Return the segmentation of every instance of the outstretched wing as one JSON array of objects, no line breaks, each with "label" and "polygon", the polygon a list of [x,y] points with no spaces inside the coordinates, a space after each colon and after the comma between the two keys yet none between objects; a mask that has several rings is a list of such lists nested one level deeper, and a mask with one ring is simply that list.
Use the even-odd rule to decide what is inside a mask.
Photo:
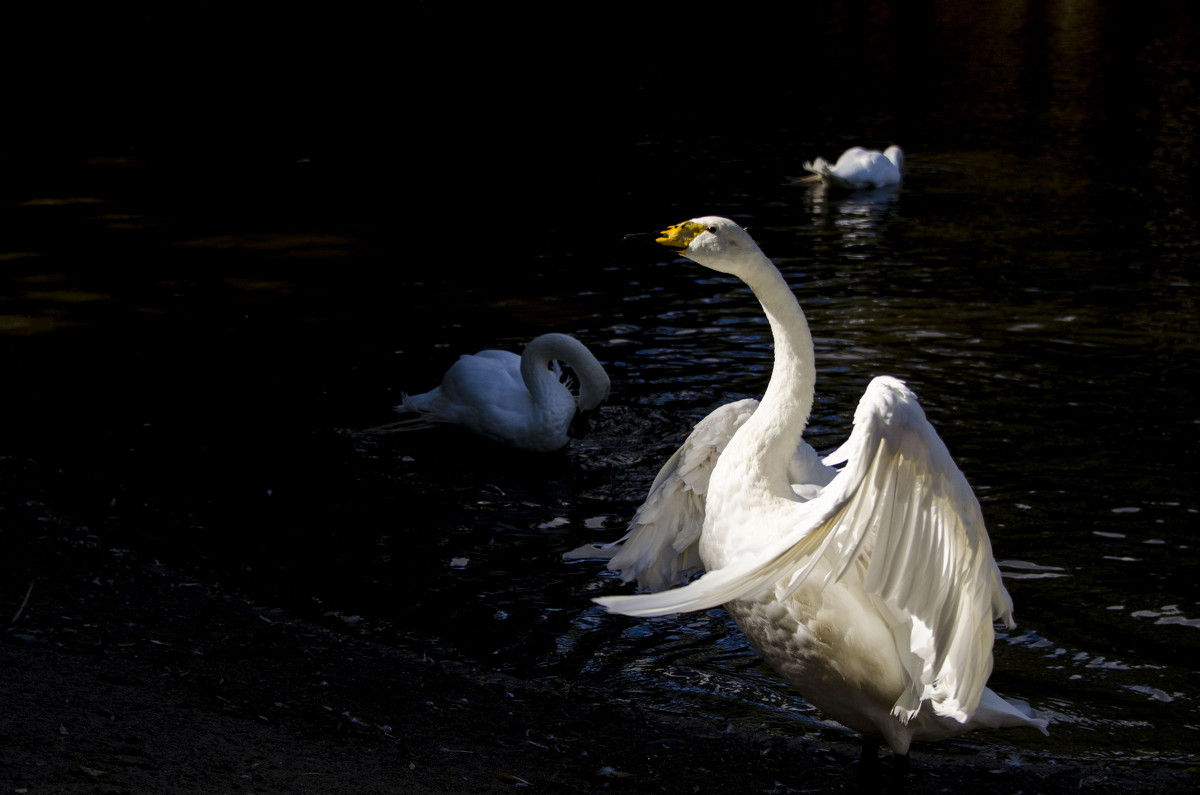
[{"label": "outstretched wing", "polygon": [[718,407],[697,424],[684,442],[661,468],[643,503],[636,512],[626,534],[620,540],[604,545],[590,544],[567,553],[566,558],[609,557],[608,569],[620,572],[623,583],[637,580],[640,589],[657,592],[681,583],[701,568],[698,545],[704,519],[705,498],[711,473],[720,454],[737,429],[750,417],[758,404],[757,400],[745,399]]},{"label": "outstretched wing", "polygon": [[977,500],[910,390],[895,378],[883,377],[872,380],[856,411],[853,432],[845,444],[825,460],[830,464],[846,463],[844,468],[814,500],[796,505],[793,530],[759,554],[706,575],[685,588],[655,594],[597,599],[612,612],[646,616],[709,608],[787,582],[786,595],[798,588],[823,559],[830,565],[826,583],[839,581],[853,569],[866,591],[877,596],[896,623],[896,641],[910,661],[910,687],[895,704],[894,713],[904,721],[913,716],[924,698],[932,700],[936,712],[964,722],[978,705],[992,666],[993,616],[1012,626],[1012,601],[1001,583]]},{"label": "outstretched wing", "polygon": [[[698,423],[681,446],[662,467],[623,537],[609,544],[588,544],[564,554],[565,559],[609,558],[609,570],[619,571],[623,582],[637,581],[640,590],[659,592],[683,583],[702,567],[698,549],[705,513],[705,502],[710,476],[719,456],[735,433],[757,408],[758,400],[745,399],[720,406]],[[807,443],[801,442],[788,468],[789,478],[798,497],[808,500],[833,479],[837,471],[824,463]]]}]

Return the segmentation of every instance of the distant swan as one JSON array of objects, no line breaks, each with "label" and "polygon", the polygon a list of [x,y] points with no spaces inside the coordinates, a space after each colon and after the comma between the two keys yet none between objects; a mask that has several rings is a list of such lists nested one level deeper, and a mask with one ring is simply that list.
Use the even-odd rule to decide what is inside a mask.
[{"label": "distant swan", "polygon": [[[879,740],[905,758],[912,740],[936,740],[981,727],[1029,726],[1045,731],[1047,722],[985,687],[992,668],[993,618],[1013,627],[1011,599],[1001,581],[977,500],[909,389],[887,375],[872,380],[858,406],[850,438],[822,464],[811,461],[801,437],[814,400],[814,348],[804,314],[781,274],[746,232],[729,219],[705,216],[668,228],[656,241],[711,269],[735,275],[749,285],[767,313],[775,344],[775,363],[762,403],[741,402],[720,408],[698,425],[693,438],[710,419],[718,424],[703,447],[690,437],[659,475],[624,544],[635,544],[622,563],[638,568],[638,580],[653,589],[669,587],[690,564],[700,563],[707,573],[685,587],[656,593],[597,598],[611,612],[650,617],[723,605],[765,659],[811,703],[864,738],[864,763],[873,761]],[[680,556],[698,532],[699,562]],[[683,502],[655,499],[664,488],[689,495]],[[700,470],[705,483],[688,486],[686,473]],[[687,458],[699,449],[703,466],[688,465]],[[826,467],[844,465],[835,475]]]},{"label": "distant swan", "polygon": [[[403,396],[395,411],[417,413],[422,424],[441,423],[461,426],[480,436],[520,449],[544,452],[557,450],[565,446],[570,438],[586,431],[588,418],[609,396],[610,380],[601,364],[583,344],[569,335],[549,332],[529,342],[521,355],[501,350],[486,350],[473,355],[463,355],[449,368],[438,387],[423,394]],[[569,364],[580,382],[578,400],[562,381],[558,361]]]},{"label": "distant swan", "polygon": [[817,175],[814,179],[818,179],[833,188],[848,190],[894,187],[900,185],[904,169],[904,155],[900,147],[894,145],[881,152],[854,146],[844,152],[833,166],[819,156],[815,161],[803,163],[804,169]]}]

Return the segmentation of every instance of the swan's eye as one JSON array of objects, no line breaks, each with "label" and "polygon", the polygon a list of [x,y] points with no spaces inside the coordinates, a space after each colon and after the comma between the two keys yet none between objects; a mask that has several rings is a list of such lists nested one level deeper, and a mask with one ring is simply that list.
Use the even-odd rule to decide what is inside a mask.
[{"label": "swan's eye", "polygon": [[707,230],[709,233],[716,234],[717,230],[715,226],[709,226]]}]

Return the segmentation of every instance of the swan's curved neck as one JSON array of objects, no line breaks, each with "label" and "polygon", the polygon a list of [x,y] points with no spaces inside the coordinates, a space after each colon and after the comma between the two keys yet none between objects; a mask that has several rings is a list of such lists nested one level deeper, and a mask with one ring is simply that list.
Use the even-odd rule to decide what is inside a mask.
[{"label": "swan's curved neck", "polygon": [[522,378],[534,404],[539,406],[549,404],[552,394],[560,388],[560,382],[557,376],[550,368],[551,362],[557,358],[553,345],[548,340],[537,338],[528,344],[521,355],[520,370]]},{"label": "swan's curved neck", "polygon": [[608,395],[610,381],[602,366],[586,347],[573,337],[563,334],[551,333],[537,337],[526,346],[521,358],[521,376],[535,403],[541,403],[549,398],[551,392],[560,392],[562,387],[557,374],[548,367],[553,360],[564,361],[571,366],[579,380],[579,405],[586,410],[595,409]]},{"label": "swan's curved neck", "polygon": [[787,467],[799,444],[813,405],[815,385],[815,355],[811,334],[803,311],[780,272],[765,256],[759,253],[761,260],[741,275],[760,302],[770,323],[774,342],[774,364],[767,389],[757,410],[731,443],[739,448],[738,454],[756,470],[753,477],[762,486],[773,492],[792,495],[787,479]]}]

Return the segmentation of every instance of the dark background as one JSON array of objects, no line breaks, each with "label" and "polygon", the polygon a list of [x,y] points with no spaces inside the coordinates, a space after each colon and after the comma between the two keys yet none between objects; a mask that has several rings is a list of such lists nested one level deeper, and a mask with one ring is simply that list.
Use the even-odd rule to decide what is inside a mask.
[{"label": "dark background", "polygon": [[[349,606],[388,591],[356,579],[382,536],[427,528],[429,515],[467,537],[487,534],[468,506],[484,477],[517,494],[528,475],[548,484],[548,505],[599,485],[554,461],[488,457],[461,468],[439,440],[417,442],[429,489],[396,475],[397,451],[374,457],[342,432],[388,421],[399,390],[432,386],[452,355],[503,342],[511,347],[552,325],[595,341],[617,335],[622,303],[639,292],[695,300],[662,275],[634,273],[619,238],[707,212],[751,217],[766,250],[797,263],[826,238],[789,244],[787,201],[813,209],[780,186],[814,155],[833,157],[848,145],[903,143],[915,168],[913,194],[940,212],[898,234],[916,267],[871,286],[887,298],[981,282],[971,301],[1008,308],[1023,294],[1066,307],[1077,290],[1089,310],[1114,320],[1078,346],[1121,355],[1104,364],[1046,355],[1060,390],[1099,419],[1085,422],[1064,403],[1039,414],[1036,398],[983,419],[961,411],[970,396],[1004,394],[1005,385],[921,393],[953,451],[965,451],[974,483],[1003,492],[1007,467],[1030,472],[1044,491],[1079,495],[1047,507],[1046,534],[1093,525],[1078,508],[1100,493],[1121,503],[1152,482],[1178,541],[1197,452],[1194,400],[1184,387],[1196,355],[1196,23],[1192,4],[1036,3],[985,13],[964,3],[801,3],[787,8],[692,4],[661,11],[630,3],[580,7],[424,4],[53,4],[4,12],[8,75],[0,134],[0,362],[0,474],[7,545],[54,519],[99,535],[101,547],[136,548],[293,607],[340,588]],[[1084,635],[1117,660],[1127,651],[1098,612],[1122,590],[1194,609],[1193,586],[1183,565],[1151,578],[1089,580],[1072,595]],[[646,407],[662,384],[625,377],[619,348],[602,356],[624,390],[613,403]],[[654,440],[667,444],[714,398],[704,381]],[[14,594],[32,577],[53,578],[53,563],[7,556]],[[636,501],[632,476],[603,508],[627,518]],[[1040,351],[997,335],[1019,373]],[[920,360],[918,346],[896,341],[888,365]],[[965,267],[925,276],[952,249]],[[436,626],[441,616],[406,606],[403,618]],[[1023,612],[1050,622],[1053,603]],[[536,586],[541,559],[520,573]],[[1156,637],[1152,662],[1174,648]],[[1081,542],[1089,558],[1109,552]]]}]

